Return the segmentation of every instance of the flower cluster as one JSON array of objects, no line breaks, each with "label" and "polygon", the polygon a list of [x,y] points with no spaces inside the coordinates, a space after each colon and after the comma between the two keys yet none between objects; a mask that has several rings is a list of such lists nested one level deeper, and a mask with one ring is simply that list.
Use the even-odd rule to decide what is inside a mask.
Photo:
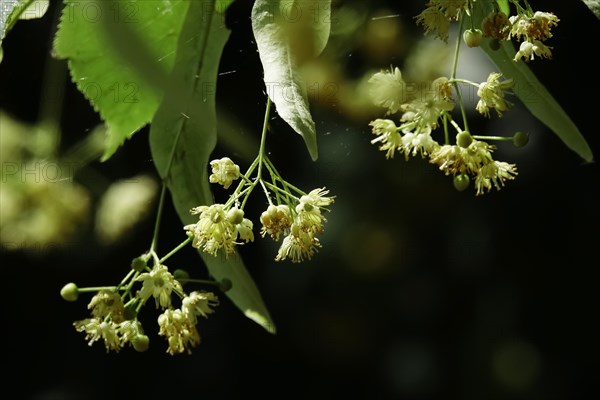
[{"label": "flower cluster", "polygon": [[461,177],[455,181],[460,181],[464,178],[474,179],[475,182],[476,194],[480,195],[490,191],[494,186],[498,191],[503,186],[506,180],[513,180],[517,174],[515,165],[504,162],[495,161],[492,156],[492,152],[494,147],[485,142],[477,140],[471,139],[470,144],[464,146],[463,140],[460,135],[457,139],[458,144],[454,145],[446,145],[440,146],[431,154],[430,162],[439,166],[439,169],[447,175],[451,175],[455,177]]},{"label": "flower cluster", "polygon": [[214,204],[209,206],[200,206],[191,210],[191,214],[199,214],[199,220],[197,223],[184,226],[184,230],[188,232],[193,239],[192,246],[199,249],[215,257],[220,249],[224,249],[227,256],[232,255],[236,244],[246,243],[254,240],[252,221],[244,217],[244,211],[234,206],[230,207],[222,204]]},{"label": "flower cluster", "polygon": [[[334,197],[327,197],[329,191],[324,188],[318,188],[306,193],[285,181],[266,157],[259,157],[251,166],[234,192],[225,204],[216,203],[209,206],[205,205],[191,209],[191,214],[199,214],[198,222],[183,227],[192,241],[192,246],[216,257],[222,248],[226,257],[233,254],[237,245],[254,241],[253,222],[245,216],[243,209],[250,194],[256,186],[262,187],[270,206],[260,215],[261,228],[260,234],[263,238],[268,235],[275,241],[283,241],[274,260],[279,261],[290,259],[293,263],[311,259],[321,246],[318,235],[323,233],[326,220],[324,213],[334,201]],[[260,163],[270,172],[271,182],[264,180],[260,175],[251,181],[250,177]],[[230,170],[239,171],[239,166],[230,163],[229,157],[210,162],[212,168],[226,159]],[[391,99],[399,94],[394,88],[385,99]],[[389,84],[394,85],[393,81],[385,80]],[[391,102],[388,107],[396,107]]]},{"label": "flower cluster", "polygon": [[446,42],[448,39],[448,33],[451,22],[458,20],[462,11],[465,10],[468,5],[468,0],[429,0],[425,9],[425,10],[415,17],[418,25],[422,25],[427,33],[433,32],[438,37]]},{"label": "flower cluster", "polygon": [[535,56],[548,59],[552,58],[552,47],[548,46],[543,42],[552,37],[551,28],[557,25],[559,20],[555,14],[548,12],[535,11],[526,3],[525,8],[517,3],[517,14],[508,16],[501,11],[495,11],[489,14],[484,20],[482,24],[483,33],[488,37],[497,41],[514,39],[520,42],[519,49],[516,53],[513,60],[516,62],[522,59],[529,61],[534,60]]},{"label": "flower cluster", "polygon": [[[519,0],[511,1],[516,10],[516,14],[510,16],[499,10],[494,10],[482,20],[481,30],[473,27],[465,31],[465,41],[469,47],[474,47],[479,45],[482,34],[492,40],[492,48],[499,47],[499,41],[515,39],[520,42],[519,48],[514,57],[514,62],[523,59],[527,61],[534,60],[535,56],[542,58],[552,58],[552,47],[547,46],[544,41],[552,37],[551,28],[557,25],[559,21],[558,17],[552,13],[533,10],[527,0],[523,0],[524,6]],[[424,10],[415,17],[417,25],[423,26],[426,34],[433,33],[437,37],[446,42],[448,41],[450,23],[457,21],[465,14],[470,17],[474,14],[473,10],[477,2],[473,0],[429,0]]]},{"label": "flower cluster", "polygon": [[[156,264],[152,269],[145,267],[146,272],[141,273],[139,266],[145,265],[145,261],[139,262],[143,257],[134,260],[131,271],[119,286],[107,288],[86,288],[80,289],[73,283],[65,285],[61,293],[64,299],[71,301],[77,300],[79,293],[96,291],[87,308],[91,310],[91,317],[74,322],[76,331],[85,333],[89,346],[98,341],[103,341],[107,352],[112,351],[119,352],[125,345],[131,345],[136,351],[146,351],[149,346],[149,338],[145,334],[141,323],[138,319],[138,313],[150,298],[154,298],[156,307],[164,311],[158,317],[159,335],[164,336],[168,341],[167,353],[172,355],[186,352],[191,354],[191,349],[200,343],[200,337],[196,325],[200,316],[205,318],[213,312],[212,307],[218,305],[218,298],[213,292],[193,291],[189,294],[184,291],[182,285],[164,264]],[[181,304],[180,308],[174,308],[172,301],[173,293],[179,298]],[[137,283],[141,283],[141,289],[134,292],[132,287]]]},{"label": "flower cluster", "polygon": [[[289,218],[284,216],[282,221],[277,220],[279,210],[283,207],[291,208],[287,205],[271,206],[260,215],[263,226],[261,233],[263,235],[268,232],[273,239],[278,240],[281,235],[286,235],[283,239],[275,260],[277,261],[289,259],[293,262],[299,262],[311,259],[321,245],[316,235],[321,234],[324,229],[323,223],[327,221],[323,214],[329,205],[333,204],[335,198],[325,196],[330,192],[324,188],[319,188],[301,196],[293,212],[289,212]],[[286,218],[290,224],[286,227]]]},{"label": "flower cluster", "polygon": [[523,58],[527,61],[534,60],[534,55],[543,58],[552,58],[551,47],[547,46],[542,42],[553,36],[549,30],[559,22],[557,16],[552,13],[537,11],[533,13],[529,11],[509,18],[511,25],[509,37],[513,37],[519,40],[522,40],[519,49],[514,58],[514,62]]},{"label": "flower cluster", "polygon": [[[378,145],[380,150],[385,152],[387,158],[393,158],[396,153],[404,154],[405,158],[417,156],[428,158],[430,163],[436,164],[447,175],[451,175],[463,182],[474,179],[477,196],[487,192],[493,188],[500,189],[506,180],[512,180],[517,174],[515,165],[496,161],[491,157],[494,147],[480,140],[476,140],[453,120],[451,113],[455,106],[452,94],[452,84],[459,82],[470,84],[478,88],[477,93],[480,99],[476,107],[477,111],[489,118],[489,110],[494,109],[500,117],[512,104],[504,97],[513,86],[512,80],[501,80],[503,74],[491,73],[485,82],[477,83],[464,80],[441,77],[426,85],[422,85],[421,90],[411,91],[412,95],[401,98],[393,91],[386,91],[381,86],[387,81],[381,77],[394,75],[394,85],[408,86],[402,80],[400,71],[397,69],[379,72],[370,81],[373,93],[379,93],[374,98],[374,104],[387,108],[386,115],[393,114],[395,110],[401,114],[397,121],[390,119],[376,119],[370,122],[372,132],[376,137],[370,143]],[[432,137],[432,133],[443,125],[446,141],[443,145]],[[455,146],[448,143],[448,127],[450,123],[457,131]],[[385,98],[383,94],[390,96]]]},{"label": "flower cluster", "polygon": [[[369,124],[375,138],[371,140],[389,159],[401,153],[407,159],[418,156],[437,166],[446,175],[453,176],[455,189],[462,191],[473,181],[478,196],[495,189],[500,190],[508,180],[514,180],[518,173],[515,164],[494,160],[492,153],[496,148],[487,141],[511,141],[517,148],[527,144],[528,136],[520,131],[511,136],[471,135],[459,84],[467,84],[477,88],[478,101],[475,110],[483,116],[490,118],[493,109],[500,118],[513,104],[507,97],[513,94],[514,80],[498,72],[491,72],[485,82],[478,83],[456,77],[460,45],[457,41],[451,78],[441,77],[425,84],[418,85],[406,83],[399,68],[392,68],[375,73],[368,81],[371,86],[370,94],[375,105],[386,110],[384,118],[373,119]],[[490,48],[494,50],[500,47],[500,41],[514,39],[522,42],[512,61],[524,60],[529,61],[536,57],[551,58],[551,49],[542,42],[552,37],[551,29],[560,21],[553,13],[534,11],[526,0],[511,0],[510,4],[517,14],[510,16],[501,11],[494,2],[483,2],[475,0],[429,0],[424,10],[415,17],[417,25],[422,25],[427,33],[432,33],[447,43],[450,24],[454,21],[460,21],[458,33],[468,47],[477,47],[482,43],[483,37],[488,38]],[[453,117],[456,105],[461,111],[462,127]],[[443,142],[433,136],[437,130],[443,131]],[[486,14],[491,8],[495,8],[481,21],[480,30],[478,17]],[[454,129],[457,134],[450,135],[449,129]],[[470,28],[463,28],[465,23],[470,24]],[[449,140],[455,136],[455,144]],[[397,119],[390,118],[397,113]]]}]

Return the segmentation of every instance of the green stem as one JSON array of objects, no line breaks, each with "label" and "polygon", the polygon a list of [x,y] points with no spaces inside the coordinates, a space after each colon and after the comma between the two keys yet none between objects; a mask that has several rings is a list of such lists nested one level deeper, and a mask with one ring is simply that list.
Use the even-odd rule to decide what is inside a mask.
[{"label": "green stem", "polygon": [[168,164],[163,179],[156,218],[155,223],[152,241],[150,247],[150,252],[157,261],[156,251],[160,227],[164,205],[165,200],[166,196],[167,186],[166,182],[168,179],[174,158],[176,150],[181,134],[182,130],[178,130],[177,134],[170,152]]},{"label": "green stem", "polygon": [[287,191],[276,186],[268,182],[264,182],[264,184],[272,190],[276,192],[280,192],[281,193],[287,197],[291,197],[297,201],[301,200],[297,197],[293,195]]},{"label": "green stem", "polygon": [[450,119],[450,122],[457,131],[459,133],[463,131],[463,129],[452,119]]},{"label": "green stem", "polygon": [[513,137],[496,136],[485,136],[477,135],[473,135],[471,136],[475,139],[482,140],[488,140],[507,141],[512,141],[513,139]]},{"label": "green stem", "polygon": [[261,137],[258,159],[259,159],[257,175],[257,179],[261,179],[262,175],[262,168],[265,157],[265,148],[266,136],[268,128],[268,123],[270,115],[271,103],[271,99],[267,95],[267,101],[264,119]]},{"label": "green stem", "polygon": [[192,241],[192,238],[188,237],[188,238],[172,250],[166,255],[159,260],[159,264],[162,264],[168,259]]},{"label": "green stem", "polygon": [[266,165],[268,169],[272,169],[272,172],[276,175],[276,179],[279,181],[284,185],[286,190],[290,188],[297,192],[297,193],[301,195],[305,195],[306,193],[292,184],[286,181],[282,178],[280,173],[277,170],[274,165],[270,160],[271,159],[266,158]]},{"label": "green stem", "polygon": [[[226,210],[227,209],[235,203],[240,197],[245,196],[244,199],[246,199],[253,188],[254,185],[255,187],[255,182],[249,181],[251,182],[248,188],[246,188],[238,193],[235,193],[229,197],[228,201],[224,204]],[[243,203],[245,204],[244,200]]]},{"label": "green stem", "polygon": [[118,286],[119,288],[126,284],[131,278],[132,276],[135,272],[132,268]]},{"label": "green stem", "polygon": [[459,56],[461,40],[460,39],[463,29],[464,18],[461,13],[458,32],[452,69],[451,77],[450,81],[452,81],[454,85],[457,95],[459,105],[463,121],[464,128],[468,131],[468,124],[465,110],[463,105],[462,96],[458,84],[456,80],[456,75]]},{"label": "green stem", "polygon": [[449,83],[463,83],[471,85],[479,88],[479,84],[465,79],[454,78],[450,80],[449,79]]},{"label": "green stem", "polygon": [[113,291],[119,290],[119,286],[97,286],[99,287],[94,287],[78,288],[78,292],[80,293],[93,292],[98,292],[102,290],[106,290]]},{"label": "green stem", "polygon": [[449,117],[447,113],[444,113],[443,116],[443,123],[444,131],[445,143],[446,145],[450,144],[449,136],[448,123],[448,119]]}]

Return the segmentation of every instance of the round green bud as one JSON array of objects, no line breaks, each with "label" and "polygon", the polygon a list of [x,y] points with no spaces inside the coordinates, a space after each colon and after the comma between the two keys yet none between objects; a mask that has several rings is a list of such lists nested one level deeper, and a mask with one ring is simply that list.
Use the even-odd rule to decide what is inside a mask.
[{"label": "round green bud", "polygon": [[232,208],[228,211],[227,216],[228,221],[235,225],[241,223],[244,217],[244,211],[236,207]]},{"label": "round green bud", "polygon": [[143,272],[147,266],[147,261],[144,257],[140,256],[133,259],[131,264],[131,268],[137,272]]},{"label": "round green bud", "polygon": [[223,279],[219,284],[219,288],[222,292],[226,292],[232,288],[232,284],[231,280],[227,279]]},{"label": "round green bud", "polygon": [[470,179],[468,175],[464,174],[462,174],[454,176],[453,180],[453,184],[456,190],[457,190],[461,192],[465,190],[469,187],[470,181]]},{"label": "round green bud", "polygon": [[71,283],[64,285],[60,292],[62,298],[67,301],[73,302],[77,300],[79,295],[79,291],[77,286],[76,284],[71,282]]},{"label": "round green bud", "polygon": [[456,141],[457,145],[463,148],[467,148],[473,141],[473,139],[469,132],[465,131],[463,131],[456,135]]},{"label": "round green bud", "polygon": [[489,46],[491,50],[496,51],[500,49],[500,40],[498,39],[492,39],[490,42]]},{"label": "round green bud", "polygon": [[131,341],[132,345],[136,351],[140,352],[144,352],[148,350],[149,346],[149,337],[146,335],[141,334],[136,336],[131,339]]},{"label": "round green bud", "polygon": [[137,317],[137,313],[136,308],[137,304],[138,303],[134,302],[133,303],[126,305],[124,309],[123,316],[127,321],[133,320]]},{"label": "round green bud", "polygon": [[515,147],[523,147],[528,144],[529,140],[529,135],[526,134],[520,131],[519,131],[514,134],[513,139],[513,143]]},{"label": "round green bud", "polygon": [[471,48],[479,46],[482,40],[483,34],[481,30],[479,29],[469,29],[464,31],[463,35],[463,39],[466,45]]},{"label": "round green bud", "polygon": [[188,272],[186,270],[182,269],[177,269],[173,271],[173,276],[176,280],[180,281],[181,280],[186,280],[190,278],[190,276]]}]

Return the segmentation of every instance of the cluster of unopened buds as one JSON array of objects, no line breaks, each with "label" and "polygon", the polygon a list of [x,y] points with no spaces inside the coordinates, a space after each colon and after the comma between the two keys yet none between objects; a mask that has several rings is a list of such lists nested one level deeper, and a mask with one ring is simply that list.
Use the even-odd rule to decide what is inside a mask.
[{"label": "cluster of unopened buds", "polygon": [[[442,172],[453,177],[456,190],[465,190],[473,180],[477,195],[485,194],[493,188],[500,190],[508,180],[514,180],[518,173],[515,164],[495,160],[492,155],[496,147],[488,141],[512,141],[515,146],[522,147],[528,143],[528,135],[520,131],[510,136],[473,135],[469,130],[459,84],[464,84],[476,87],[479,100],[476,106],[477,113],[489,118],[491,109],[500,117],[513,105],[506,97],[513,95],[514,81],[497,72],[491,72],[485,82],[474,82],[456,77],[456,68],[460,41],[457,42],[453,71],[450,77],[441,77],[426,85],[409,85],[403,79],[400,69],[394,67],[374,74],[369,81],[374,104],[387,110],[385,116],[400,114],[398,119],[381,118],[371,121],[372,133],[377,137],[370,142],[379,145],[379,149],[386,152],[386,158],[393,158],[396,153],[404,154],[405,158],[418,155],[439,167]],[[522,6],[519,1],[511,1],[517,11],[517,15],[509,16],[496,9],[484,19],[480,29],[472,28],[463,31],[463,41],[470,47],[479,46],[483,37],[491,38],[491,47],[499,47],[499,40],[521,39],[520,47],[513,60],[517,62],[522,58],[528,61],[538,57],[551,58],[551,49],[542,42],[552,36],[550,30],[559,20],[553,13],[534,12],[525,0]],[[447,42],[450,22],[460,21],[460,32],[465,21],[470,18],[476,0],[430,0],[425,10],[416,17],[417,24],[423,25],[427,33],[433,32],[441,39]],[[452,116],[457,103],[462,117],[462,127]],[[431,134],[439,128],[443,131],[443,144],[433,138]]]}]

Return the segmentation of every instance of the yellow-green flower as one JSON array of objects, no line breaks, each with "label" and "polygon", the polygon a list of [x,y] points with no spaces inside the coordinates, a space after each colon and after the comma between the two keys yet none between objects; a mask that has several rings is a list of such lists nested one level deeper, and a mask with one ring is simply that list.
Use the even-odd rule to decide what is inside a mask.
[{"label": "yellow-green flower", "polygon": [[418,153],[422,157],[429,155],[439,147],[439,145],[431,136],[429,131],[422,133],[418,133],[408,132],[402,135],[402,152],[404,152],[406,158],[408,161],[409,156],[416,156]]},{"label": "yellow-green flower", "polygon": [[165,265],[157,265],[148,273],[144,273],[139,275],[135,280],[143,283],[142,288],[138,293],[138,297],[143,301],[147,301],[151,296],[155,298],[156,307],[167,308],[171,305],[171,295],[174,290],[181,295],[183,291],[181,284],[173,276]]},{"label": "yellow-green flower", "polygon": [[380,143],[379,150],[386,151],[386,158],[393,158],[396,151],[400,150],[402,145],[401,136],[394,122],[388,119],[377,119],[370,122],[369,126],[372,126],[372,133],[378,137],[370,141],[373,144]]},{"label": "yellow-green flower", "polygon": [[519,51],[515,54],[514,61],[518,61],[523,58],[527,61],[534,60],[535,56],[542,58],[552,59],[551,47],[546,46],[545,44],[538,40],[526,41],[528,40],[522,42],[519,48]]},{"label": "yellow-green flower", "polygon": [[417,25],[422,25],[425,29],[426,33],[434,32],[441,39],[447,43],[450,22],[458,20],[461,12],[467,5],[467,0],[430,0],[427,4],[427,8],[414,18],[416,18]]},{"label": "yellow-green flower", "polygon": [[505,112],[512,104],[505,99],[505,93],[509,91],[514,86],[514,82],[510,79],[499,81],[503,74],[494,72],[488,76],[487,81],[480,84],[477,93],[480,99],[475,109],[481,114],[489,117],[489,109],[495,109],[499,117],[501,117],[503,112]]},{"label": "yellow-green flower", "polygon": [[504,162],[495,161],[486,164],[480,168],[475,178],[475,186],[477,191],[476,195],[480,195],[490,191],[492,189],[492,185],[498,190],[500,190],[506,180],[514,180],[516,175],[518,175],[515,165]]},{"label": "yellow-green flower", "polygon": [[301,262],[305,260],[310,260],[321,246],[319,240],[315,237],[313,232],[308,232],[301,229],[298,225],[294,224],[291,228],[289,235],[284,238],[277,255],[275,258],[276,261],[280,261],[288,259],[295,263]]},{"label": "yellow-green flower", "polygon": [[300,202],[311,204],[312,206],[324,208],[334,203],[335,199],[335,196],[327,197],[326,195],[330,192],[324,188],[318,188],[311,190],[308,194],[301,197]]},{"label": "yellow-green flower", "polygon": [[103,340],[107,351],[113,350],[118,352],[121,348],[116,326],[112,321],[104,321],[97,318],[92,318],[90,319],[86,319],[74,322],[75,329],[79,332],[85,332],[89,347],[93,345],[93,343],[101,339]]},{"label": "yellow-green flower", "polygon": [[400,121],[408,123],[401,126],[403,134],[409,131],[415,131],[419,133],[430,131],[438,127],[438,121],[442,114],[453,110],[455,105],[450,97],[451,91],[447,82],[447,78],[441,77],[432,82],[422,89],[417,97],[402,106],[403,115]]},{"label": "yellow-green flower", "polygon": [[236,227],[227,216],[224,204],[214,204],[210,206],[203,206],[197,207],[192,210],[192,214],[200,214],[198,223],[184,226],[184,230],[193,234],[193,239],[192,246],[214,256],[218,253],[219,249],[223,248],[228,256],[234,252],[235,241],[237,236],[237,231]]},{"label": "yellow-green flower", "polygon": [[167,353],[172,355],[186,352],[191,355],[191,349],[199,344],[201,340],[195,324],[185,314],[181,309],[167,309],[158,317],[159,331],[159,335],[163,336],[167,339],[168,343]]},{"label": "yellow-green flower", "polygon": [[212,183],[217,183],[222,185],[227,190],[232,183],[232,182],[240,177],[240,170],[239,166],[234,163],[231,159],[227,157],[223,157],[223,158],[211,161],[210,165],[212,168],[212,173],[209,177],[209,181]]},{"label": "yellow-green flower", "polygon": [[106,290],[102,290],[95,294],[88,305],[88,309],[92,310],[92,316],[101,320],[109,316],[114,322],[119,323],[123,321],[124,305],[121,297],[117,292]]},{"label": "yellow-green flower", "polygon": [[393,70],[377,72],[370,78],[368,82],[371,86],[370,94],[375,105],[387,109],[387,114],[391,114],[396,113],[407,99],[406,83],[403,81],[400,69],[396,67]]},{"label": "yellow-green flower", "polygon": [[511,16],[509,20],[511,24],[510,36],[518,38],[518,39],[523,38],[529,40],[537,40],[542,41],[552,37],[551,28],[557,25],[560,20],[553,13],[536,11],[532,17],[528,17],[524,15]]},{"label": "yellow-green flower", "polygon": [[211,315],[214,311],[211,307],[216,307],[219,303],[218,297],[211,292],[201,292],[195,291],[183,298],[181,310],[184,314],[191,322],[196,323],[198,315],[207,318],[210,313]]},{"label": "yellow-green flower", "polygon": [[283,205],[271,205],[261,214],[260,219],[262,225],[261,232],[261,236],[264,237],[268,234],[274,240],[278,242],[282,234],[286,234],[293,222],[289,205],[281,204]]}]

